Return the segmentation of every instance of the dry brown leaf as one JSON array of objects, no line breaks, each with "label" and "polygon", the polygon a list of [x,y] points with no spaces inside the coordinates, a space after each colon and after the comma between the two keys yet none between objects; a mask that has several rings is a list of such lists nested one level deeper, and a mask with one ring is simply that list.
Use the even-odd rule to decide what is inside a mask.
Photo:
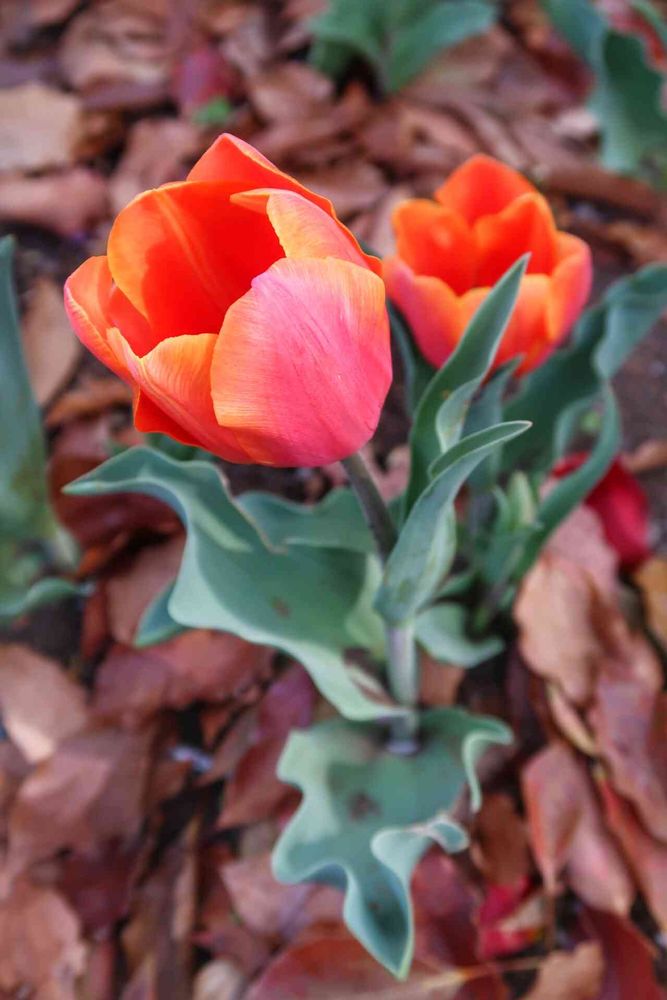
[{"label": "dry brown leaf", "polygon": [[76,8],[82,0],[32,0],[28,3],[23,0],[5,0],[0,7],[0,29],[4,38],[19,41],[35,29],[57,24],[69,16]]},{"label": "dry brown leaf", "polygon": [[498,885],[514,885],[526,877],[531,871],[531,865],[525,823],[519,816],[512,800],[506,793],[496,793],[485,796],[482,806],[476,817],[473,846],[473,858],[487,880]]},{"label": "dry brown leaf", "polygon": [[167,36],[165,19],[145,6],[123,0],[107,0],[79,13],[70,24],[61,42],[59,53],[61,70],[69,85],[78,91],[89,91],[100,85],[110,82],[128,82],[155,86],[167,84],[171,68],[172,57]]},{"label": "dry brown leaf", "polygon": [[96,679],[93,709],[98,718],[120,722],[133,728],[163,708],[181,708],[198,700],[218,702],[232,698],[240,700],[245,690],[268,676],[273,653],[269,648],[255,645],[231,634],[204,630],[189,630],[167,641],[140,651],[119,645],[113,648],[100,666]]},{"label": "dry brown leaf", "polygon": [[663,646],[667,650],[667,558],[660,556],[656,556],[643,563],[634,575],[634,581],[640,588],[650,629]]},{"label": "dry brown leaf", "polygon": [[238,1000],[245,980],[243,972],[234,962],[227,959],[217,959],[209,962],[201,968],[195,977],[193,984],[192,1000]]},{"label": "dry brown leaf", "polygon": [[108,195],[106,179],[96,171],[83,167],[77,167],[70,170],[37,177],[5,176],[0,177],[0,220],[10,222],[40,226],[66,237],[80,236],[108,213]]},{"label": "dry brown leaf", "polygon": [[110,729],[105,729],[72,736],[61,743],[50,758],[37,765],[21,786],[13,802],[9,819],[9,844],[8,863],[14,873],[35,861],[47,858],[65,847],[86,850],[113,838],[129,838],[137,831],[143,820],[142,800],[148,767],[149,733],[134,734]]},{"label": "dry brown leaf", "polygon": [[388,189],[380,169],[364,161],[359,161],[354,164],[347,163],[323,168],[313,172],[299,173],[298,178],[303,184],[315,192],[328,198],[335,204],[337,213],[341,218],[346,219],[354,212],[371,210]]},{"label": "dry brown leaf", "polygon": [[289,122],[302,118],[308,118],[320,108],[320,113],[326,113],[324,106],[332,99],[334,91],[332,80],[305,63],[301,62],[285,62],[273,66],[262,74],[248,79],[247,86],[248,96],[260,118],[267,123],[278,122]]},{"label": "dry brown leaf", "polygon": [[596,669],[598,664],[605,654],[605,649],[594,626],[596,607],[600,600],[590,575],[554,552],[544,554],[525,577],[514,608],[514,616],[520,630],[519,647],[527,663],[539,675],[560,685],[569,699],[577,705],[585,704],[592,695]]},{"label": "dry brown leaf", "polygon": [[24,354],[34,395],[40,406],[45,406],[71,377],[81,356],[81,345],[74,333],[65,311],[61,286],[52,279],[41,275],[32,285],[22,323],[22,338]]},{"label": "dry brown leaf", "polygon": [[654,439],[643,442],[633,452],[624,454],[624,463],[627,469],[636,475],[667,467],[667,439]]},{"label": "dry brown leaf", "polygon": [[130,130],[123,156],[109,181],[109,189],[112,211],[115,215],[138,194],[148,189],[157,187],[165,183],[183,179],[191,164],[202,150],[202,136],[200,130],[191,122],[170,118],[151,118],[138,121]]},{"label": "dry brown leaf", "polygon": [[94,417],[108,409],[118,407],[129,408],[132,400],[132,392],[129,386],[122,382],[115,375],[96,377],[85,377],[77,381],[76,386],[62,394],[50,407],[46,416],[45,425],[47,429],[53,429],[74,419]]},{"label": "dry brown leaf", "polygon": [[133,644],[138,625],[145,611],[153,601],[176,577],[181,563],[185,540],[181,533],[163,543],[143,547],[130,561],[128,565],[115,571],[106,582],[107,612],[111,636],[118,642],[129,646]]},{"label": "dry brown leaf", "polygon": [[583,942],[571,952],[552,952],[540,966],[535,984],[521,1000],[597,1000],[604,975],[604,963],[602,949],[598,942]]},{"label": "dry brown leaf", "polygon": [[62,741],[83,729],[88,721],[84,689],[72,681],[57,663],[18,644],[0,646],[0,709],[3,724],[11,739],[30,763],[37,763],[48,758]]},{"label": "dry brown leaf", "polygon": [[531,759],[522,771],[522,787],[532,848],[548,892],[552,895],[557,891],[559,874],[565,868],[568,882],[581,898],[597,908],[625,915],[629,910],[635,895],[634,886],[622,856],[605,827],[590,779],[585,768],[565,744],[553,743]]},{"label": "dry brown leaf", "polygon": [[601,943],[604,954],[604,977],[601,989],[595,1000],[635,1000],[665,1000],[665,991],[656,978],[655,960],[657,953],[656,948],[636,927],[630,920],[592,909],[586,909],[581,920],[583,932]]},{"label": "dry brown leaf", "polygon": [[6,997],[30,996],[38,1000],[71,1000],[76,995],[75,986],[84,969],[86,949],[81,937],[79,920],[61,896],[49,888],[35,886],[23,879],[17,879],[7,892],[0,894],[0,988]]},{"label": "dry brown leaf", "polygon": [[446,664],[434,659],[422,651],[420,658],[420,701],[430,707],[451,705],[455,703],[458,690],[467,670],[452,664]]},{"label": "dry brown leaf", "polygon": [[544,551],[556,553],[582,569],[593,579],[599,593],[613,602],[617,600],[618,588],[619,559],[617,551],[607,542],[601,520],[597,513],[589,507],[582,505],[575,509],[559,526],[549,539]]},{"label": "dry brown leaf", "polygon": [[69,166],[74,162],[85,128],[82,106],[78,97],[62,92],[38,82],[30,82],[19,86],[0,90],[0,172],[43,170],[49,168]]}]

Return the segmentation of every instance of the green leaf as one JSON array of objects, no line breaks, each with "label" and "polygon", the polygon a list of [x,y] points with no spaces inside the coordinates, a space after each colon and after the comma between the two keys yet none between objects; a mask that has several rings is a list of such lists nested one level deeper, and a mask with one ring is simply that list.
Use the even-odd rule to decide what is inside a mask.
[{"label": "green leaf", "polygon": [[408,757],[390,753],[380,743],[376,729],[339,720],[326,721],[307,731],[292,732],[278,767],[278,777],[302,789],[303,802],[279,839],[272,863],[277,879],[288,883],[309,880],[331,884],[345,889],[343,916],[348,927],[375,958],[400,978],[408,974],[414,947],[414,923],[409,891],[410,876],[417,861],[434,840],[449,851],[461,850],[467,843],[467,835],[449,814],[468,782],[476,808],[480,797],[474,767],[482,748],[491,743],[509,743],[510,733],[502,723],[453,708],[427,712],[422,717],[420,751]]},{"label": "green leaf", "polygon": [[18,591],[7,593],[4,588],[0,594],[0,620],[10,621],[45,605],[57,602],[66,598],[82,596],[88,592],[86,585],[59,578],[50,577],[41,579],[25,589],[22,588]]},{"label": "green leaf", "polygon": [[[507,362],[495,371],[482,388],[470,407],[465,420],[463,432],[468,435],[502,422],[503,417],[502,408],[504,394],[521,361],[518,357]],[[469,488],[476,493],[488,493],[496,482],[500,471],[502,453],[500,448],[487,457],[471,474],[468,483]]]},{"label": "green leaf", "polygon": [[410,437],[412,458],[410,481],[406,496],[406,513],[410,509],[429,482],[429,468],[441,452],[437,429],[437,416],[442,405],[455,390],[465,386],[479,385],[489,371],[513,310],[528,260],[526,255],[515,263],[494,287],[476,311],[455,351],[439,371],[433,377],[419,403]]},{"label": "green leaf", "polygon": [[401,714],[404,710],[388,702],[379,682],[371,675],[347,663],[350,651],[361,647],[380,660],[385,656],[382,624],[371,603],[379,577],[378,561],[362,553],[309,544],[293,545],[288,550],[276,549],[245,512],[235,504],[216,468],[207,462],[180,463],[146,448],[136,448],[117,456],[66,489],[76,495],[102,495],[121,492],[147,493],[174,507],[187,528],[187,540],[181,567],[167,606],[169,617],[183,625],[229,631],[255,642],[277,646],[301,661],[322,693],[343,714],[355,720]]},{"label": "green leaf", "polygon": [[488,636],[482,639],[471,639],[468,634],[467,623],[467,609],[456,603],[440,603],[424,610],[416,617],[416,638],[432,657],[443,662],[467,668],[476,666],[501,652],[505,645],[502,639],[496,636]]},{"label": "green leaf", "polygon": [[531,430],[502,449],[502,467],[508,471],[521,465],[546,472],[569,447],[573,425],[571,414],[579,414],[594,401],[605,381],[614,375],[643,336],[647,334],[667,304],[667,265],[651,265],[611,285],[600,303],[583,314],[567,347],[556,352],[541,366],[522,380],[520,390],[504,409],[504,420],[526,419],[532,422]]},{"label": "green leaf", "polygon": [[663,110],[661,96],[665,77],[650,64],[644,45],[638,37],[613,30],[601,13],[587,0],[546,0],[544,5],[555,26],[595,72],[596,84],[589,103],[599,121],[602,137],[601,160],[608,169],[624,172],[635,172],[650,153],[667,147],[667,116]]},{"label": "green leaf", "polygon": [[585,463],[569,475],[558,481],[539,505],[536,518],[537,526],[525,546],[516,576],[520,578],[530,567],[547,539],[564,519],[582,502],[604,475],[619,450],[620,442],[620,419],[611,387],[606,387],[604,391],[605,408],[601,432],[594,447]]},{"label": "green leaf", "polygon": [[524,432],[529,424],[519,421],[499,425],[463,439],[451,448],[435,462],[432,468],[433,478],[412,509],[386,564],[382,583],[376,599],[376,606],[385,619],[396,624],[408,620],[436,595],[450,566],[454,548],[454,521],[452,507],[455,496],[470,472],[497,446]]},{"label": "green leaf", "polygon": [[495,6],[485,0],[371,0],[330,0],[327,11],[312,20],[311,25],[315,40],[310,56],[311,61],[318,69],[337,78],[342,75],[353,57],[360,56],[375,70],[379,83],[385,90],[394,91],[400,89],[422,70],[434,56],[444,49],[474,35],[484,32],[496,20]]},{"label": "green leaf", "polygon": [[433,376],[433,368],[423,357],[415,343],[410,330],[403,316],[391,301],[387,305],[392,335],[399,349],[402,361],[405,384],[405,402],[409,414],[413,414],[416,410],[420,400]]},{"label": "green leaf", "polygon": [[167,640],[186,631],[186,627],[175,621],[170,615],[169,606],[174,591],[174,582],[172,582],[158,594],[145,610],[139,621],[133,640],[134,647],[144,648]]},{"label": "green leaf", "polygon": [[236,498],[236,503],[260,529],[274,549],[285,549],[291,545],[305,545],[340,548],[361,553],[375,552],[373,538],[366,524],[359,504],[351,490],[347,489],[332,490],[321,502],[310,506],[289,501],[265,492],[247,492]]},{"label": "green leaf", "polygon": [[49,502],[46,470],[46,451],[39,409],[34,399],[24,360],[16,299],[14,294],[12,276],[13,241],[7,237],[0,241],[0,353],[3,375],[0,402],[0,453],[2,457],[2,469],[0,479],[0,536],[12,542],[50,540],[59,530]]}]

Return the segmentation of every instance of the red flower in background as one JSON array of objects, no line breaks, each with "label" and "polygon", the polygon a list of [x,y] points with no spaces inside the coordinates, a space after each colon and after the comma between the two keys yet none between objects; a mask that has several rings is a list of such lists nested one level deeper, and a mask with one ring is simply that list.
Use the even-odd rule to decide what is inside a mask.
[{"label": "red flower in background", "polygon": [[[607,541],[616,551],[623,567],[632,568],[645,560],[651,554],[648,539],[649,520],[648,515],[648,504],[645,494],[636,477],[629,472],[620,458],[614,461],[603,478],[585,499],[584,503],[597,513],[601,521]],[[581,466],[588,456],[584,453],[576,453],[561,460],[554,469],[553,474],[559,478],[566,476]]]},{"label": "red flower in background", "polygon": [[107,255],[88,259],[66,282],[65,302],[74,329],[87,348],[134,388],[134,418],[139,430],[163,432],[184,443],[198,445],[230,461],[279,466],[320,465],[349,456],[373,435],[392,377],[389,335],[380,261],[364,254],[350,232],[338,221],[330,201],[305,189],[246,143],[230,135],[222,135],[202,157],[185,180],[142,193],[120,212],[110,232]]},{"label": "red flower in background", "polygon": [[557,230],[548,202],[521,174],[488,156],[477,155],[465,162],[435,193],[435,200],[411,199],[398,204],[393,217],[398,253],[385,261],[385,278],[389,294],[409,322],[420,350],[431,364],[439,368],[455,348],[475,310],[504,272],[527,251],[531,255],[515,309],[495,360],[496,366],[520,354],[524,358],[518,372],[525,373],[538,365],[559,344],[580,313],[590,291],[592,276],[591,252],[585,242],[574,236]]}]

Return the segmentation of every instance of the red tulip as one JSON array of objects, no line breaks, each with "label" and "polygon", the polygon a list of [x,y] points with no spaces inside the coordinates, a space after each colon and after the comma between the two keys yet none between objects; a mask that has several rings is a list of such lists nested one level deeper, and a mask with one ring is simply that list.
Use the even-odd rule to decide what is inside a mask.
[{"label": "red tulip", "polygon": [[[626,468],[621,459],[615,459],[606,474],[583,502],[598,514],[607,540],[616,551],[623,567],[632,568],[645,560],[650,554],[648,535],[649,528],[648,505],[644,491],[635,477]],[[580,466],[588,457],[586,453],[576,453],[560,461],[553,470],[553,475],[559,478],[566,476]]]},{"label": "red tulip", "polygon": [[107,256],[90,258],[67,280],[65,294],[67,310],[78,336],[101,361],[135,389],[134,418],[139,430],[164,432],[184,443],[198,445],[232,462],[287,466],[324,464],[350,455],[372,437],[391,379],[389,336],[379,261],[364,254],[350,232],[339,222],[329,201],[305,189],[246,143],[230,135],[222,135],[202,157],[184,182],[169,184],[138,196],[119,214],[110,233]]},{"label": "red tulip", "polygon": [[387,290],[410,324],[420,350],[431,364],[439,368],[455,348],[473,314],[492,286],[520,256],[530,251],[530,259],[513,314],[494,362],[497,366],[518,355],[524,356],[518,372],[524,373],[536,367],[558,345],[580,313],[590,291],[592,275],[590,248],[575,236],[558,231],[548,203],[522,175],[490,157],[478,154],[467,161],[435,192],[436,201],[415,198],[398,204],[393,217],[398,254],[384,262]]}]

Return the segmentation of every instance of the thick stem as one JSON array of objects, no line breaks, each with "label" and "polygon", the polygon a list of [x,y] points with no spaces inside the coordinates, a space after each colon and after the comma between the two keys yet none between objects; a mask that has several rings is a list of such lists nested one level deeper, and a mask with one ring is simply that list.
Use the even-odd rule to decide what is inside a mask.
[{"label": "thick stem", "polygon": [[[399,627],[386,622],[387,669],[389,688],[396,701],[411,710],[409,714],[395,720],[392,726],[392,736],[390,747],[395,753],[410,753],[416,749],[415,735],[417,726],[416,708],[419,691],[419,674],[417,653],[412,622]],[[363,458],[357,453],[344,460],[343,464],[374,538],[378,553],[383,563],[388,559],[397,539],[397,532],[388,509]]]}]

